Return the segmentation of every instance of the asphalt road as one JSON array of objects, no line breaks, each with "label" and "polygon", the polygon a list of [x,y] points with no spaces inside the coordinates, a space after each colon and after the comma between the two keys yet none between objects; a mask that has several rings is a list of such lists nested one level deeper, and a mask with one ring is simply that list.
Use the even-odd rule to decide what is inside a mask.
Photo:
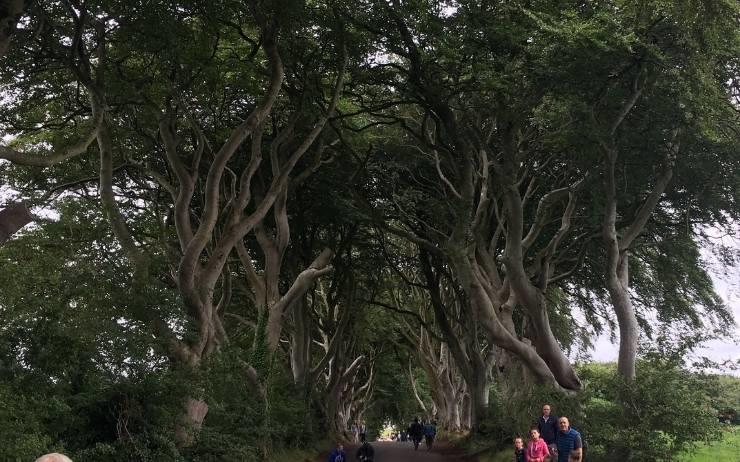
[{"label": "asphalt road", "polygon": [[[466,458],[463,452],[455,448],[437,442],[429,452],[423,442],[415,451],[411,442],[373,442],[372,445],[375,450],[375,458],[374,462],[475,462],[476,458]],[[354,456],[358,447],[353,445],[345,447],[348,457],[348,462],[357,462]],[[317,461],[326,462],[327,455]]]}]

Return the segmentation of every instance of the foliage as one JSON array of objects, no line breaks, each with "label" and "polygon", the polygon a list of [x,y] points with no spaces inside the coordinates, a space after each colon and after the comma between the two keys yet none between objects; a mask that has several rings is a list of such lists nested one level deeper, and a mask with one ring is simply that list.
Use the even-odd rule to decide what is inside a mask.
[{"label": "foliage", "polygon": [[584,404],[586,437],[595,460],[614,461],[639,461],[643,460],[666,461],[675,460],[676,456],[700,443],[717,439],[721,436],[717,413],[712,407],[707,392],[707,384],[704,376],[685,370],[680,364],[666,358],[649,356],[638,362],[638,379],[633,383],[626,382],[615,374],[614,369],[601,366],[583,368],[584,379],[588,380],[592,398]]},{"label": "foliage", "polygon": [[[466,422],[499,450],[528,429],[544,401],[568,416],[589,442],[593,461],[668,461],[700,441],[717,438],[717,416],[738,420],[740,383],[736,378],[690,373],[679,365],[685,350],[733,326],[731,313],[714,290],[705,258],[708,229],[730,230],[740,218],[740,34],[737,1],[637,2],[362,0],[72,1],[27,2],[12,45],[0,58],[0,157],[26,160],[0,163],[0,181],[42,216],[0,250],[0,460],[30,460],[45,450],[66,451],[80,461],[257,461],[272,452],[279,458],[326,436],[345,438],[351,419],[365,419],[372,433],[388,420],[402,427],[422,412],[409,378],[430,412],[441,395],[470,403],[475,376],[489,382],[490,413],[480,422]],[[568,355],[589,345],[593,335],[618,328],[605,285],[605,253],[600,241],[606,199],[602,182],[605,144],[620,152],[616,173],[620,229],[637,217],[662,168],[671,165],[673,177],[630,252],[629,284],[643,336],[681,342],[679,354],[666,350],[642,358],[635,383],[622,382],[609,365],[580,366],[583,390]],[[316,269],[311,263],[328,248],[332,261],[280,314],[277,338],[268,348],[268,307]],[[178,440],[184,417],[183,402],[202,397],[209,409],[192,442]],[[421,333],[435,338],[426,346],[449,363],[438,369],[413,362]],[[248,256],[217,244],[236,236],[232,221],[259,215],[237,239]],[[543,387],[521,365],[540,365],[540,379],[558,369],[557,388]],[[347,79],[335,111],[326,110],[338,74]],[[275,85],[280,89],[264,117],[249,117]],[[185,291],[180,272],[187,254],[195,289]],[[256,280],[270,276],[273,293],[258,301]],[[681,147],[675,160],[664,155],[673,132]],[[431,306],[431,283],[436,275],[441,302]],[[214,260],[211,286],[196,284]],[[77,154],[53,156],[87,139]],[[420,262],[431,254],[428,285]],[[145,271],[132,255],[132,247],[146,258]],[[451,328],[440,334],[445,315]],[[237,210],[237,194],[248,201]],[[450,374],[444,382],[428,374]],[[279,200],[269,195],[280,184]]]},{"label": "foliage", "polygon": [[740,424],[740,378],[732,375],[715,375],[707,377],[708,387],[708,393],[711,400],[712,406],[717,412],[719,417],[722,422],[729,422],[735,425]]}]

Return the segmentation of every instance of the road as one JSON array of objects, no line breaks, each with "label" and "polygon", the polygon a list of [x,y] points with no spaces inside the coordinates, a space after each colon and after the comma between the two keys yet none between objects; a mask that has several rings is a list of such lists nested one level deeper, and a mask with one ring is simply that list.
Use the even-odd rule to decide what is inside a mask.
[{"label": "road", "polygon": [[[478,459],[472,458],[467,458],[462,451],[443,444],[435,444],[434,448],[429,452],[422,442],[417,451],[414,450],[413,445],[409,442],[373,442],[372,445],[375,450],[375,462],[474,462]],[[358,447],[353,445],[346,447],[348,457],[348,462],[357,462],[354,456]],[[326,454],[316,462],[324,462],[328,459]]]}]

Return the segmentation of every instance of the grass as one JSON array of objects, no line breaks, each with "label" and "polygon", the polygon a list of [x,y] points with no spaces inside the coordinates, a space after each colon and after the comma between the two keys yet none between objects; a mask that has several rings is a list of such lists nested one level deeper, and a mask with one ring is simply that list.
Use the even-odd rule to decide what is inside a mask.
[{"label": "grass", "polygon": [[727,461],[733,461],[740,460],[740,428],[735,428],[726,432],[722,441],[713,443],[708,445],[699,446],[696,450],[680,459],[683,462],[704,462]]},{"label": "grass", "polygon": [[479,462],[511,462],[513,453],[511,450],[496,452],[490,449],[491,445],[490,441],[483,439],[471,439],[469,434],[465,432],[459,433],[447,433],[443,435],[442,439],[465,449],[468,454],[477,454]]},{"label": "grass", "polygon": [[305,462],[307,461],[312,462],[320,452],[331,448],[331,443],[328,441],[317,441],[310,447],[299,449],[289,449],[277,451],[271,455],[270,462]]},{"label": "grass", "polygon": [[[696,448],[696,450],[679,458],[679,462],[711,462],[724,461],[731,462],[740,461],[740,427],[736,427],[727,431],[722,441],[717,442],[707,445],[702,445]],[[512,450],[497,452],[486,452],[479,455],[479,462],[511,462],[512,458]]]}]

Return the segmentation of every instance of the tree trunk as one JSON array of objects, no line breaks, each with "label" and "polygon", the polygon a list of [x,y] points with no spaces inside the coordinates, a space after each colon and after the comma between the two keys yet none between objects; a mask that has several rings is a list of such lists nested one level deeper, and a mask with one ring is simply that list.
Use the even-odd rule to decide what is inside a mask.
[{"label": "tree trunk", "polygon": [[16,30],[18,20],[19,20],[23,12],[24,6],[24,0],[4,0],[0,9],[0,57],[6,53],[9,47],[11,37]]},{"label": "tree trunk", "polygon": [[27,224],[31,222],[33,218],[30,213],[26,205],[22,201],[8,206],[1,211],[0,212],[0,245],[2,245],[10,239],[10,237]]},{"label": "tree trunk", "polygon": [[291,368],[295,384],[299,386],[305,386],[310,371],[311,363],[311,317],[304,299],[302,297],[296,301],[292,311],[294,331],[291,337],[291,345],[290,354]]},{"label": "tree trunk", "polygon": [[206,402],[201,399],[191,398],[187,398],[184,404],[184,411],[175,430],[175,436],[178,446],[185,447],[192,445],[195,435],[197,435],[201,429],[209,408]]},{"label": "tree trunk", "polygon": [[[605,159],[604,174],[605,202],[605,213],[602,229],[602,234],[607,254],[606,277],[607,286],[619,325],[620,341],[618,363],[618,373],[630,382],[636,379],[636,362],[639,343],[639,325],[629,292],[629,250],[635,239],[642,233],[672,178],[674,164],[679,148],[679,129],[674,129],[670,133],[662,171],[656,178],[654,186],[636,213],[631,223],[617,232],[617,221],[616,164],[618,157],[618,150],[614,139],[604,146]],[[636,91],[632,100],[626,107],[630,109],[639,96],[640,91]],[[621,120],[612,129],[613,136]]]},{"label": "tree trunk", "polygon": [[474,382],[469,389],[471,400],[471,427],[475,430],[483,423],[488,416],[489,394],[489,389],[488,382],[485,371],[476,371],[476,376]]},{"label": "tree trunk", "polygon": [[625,251],[619,255],[616,274],[609,274],[607,278],[607,285],[611,300],[618,322],[620,337],[618,364],[618,373],[631,382],[636,379],[636,362],[639,343],[639,325],[629,292],[629,275],[628,262],[629,254]]},{"label": "tree trunk", "polygon": [[461,423],[463,428],[469,429],[473,429],[472,413],[472,402],[470,398],[470,394],[468,390],[468,393],[465,393],[461,401]]}]

